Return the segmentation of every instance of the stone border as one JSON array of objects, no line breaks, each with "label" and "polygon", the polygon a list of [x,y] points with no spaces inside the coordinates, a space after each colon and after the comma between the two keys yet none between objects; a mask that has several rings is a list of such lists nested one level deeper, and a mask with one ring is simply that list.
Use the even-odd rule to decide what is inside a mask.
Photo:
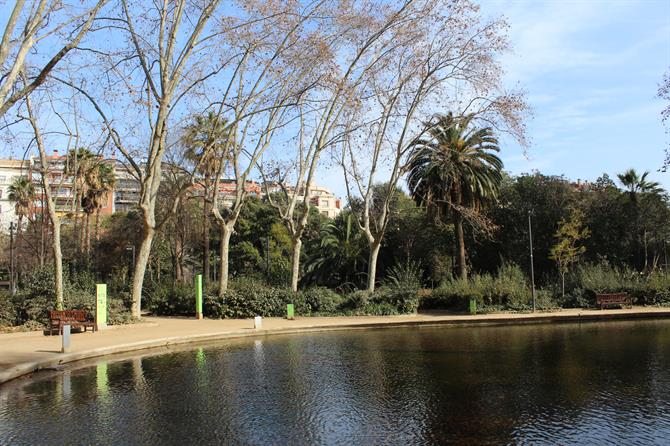
[{"label": "stone border", "polygon": [[83,360],[111,355],[164,347],[252,337],[265,337],[273,335],[294,334],[336,331],[421,327],[431,327],[448,326],[452,327],[493,326],[582,322],[615,321],[650,319],[670,319],[670,310],[664,311],[643,312],[568,314],[532,314],[510,317],[491,315],[459,319],[400,321],[387,320],[378,322],[348,323],[337,325],[311,325],[299,327],[252,330],[240,330],[181,336],[174,336],[116,345],[71,353],[61,354],[59,358],[18,364],[0,373],[0,385],[15,378],[45,369],[49,369]]}]

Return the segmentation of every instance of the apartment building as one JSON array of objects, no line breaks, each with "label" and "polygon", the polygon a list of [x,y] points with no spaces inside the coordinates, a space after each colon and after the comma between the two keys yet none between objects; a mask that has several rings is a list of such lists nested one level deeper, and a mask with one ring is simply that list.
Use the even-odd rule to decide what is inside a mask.
[{"label": "apartment building", "polygon": [[17,216],[15,212],[15,205],[9,199],[9,187],[17,177],[28,175],[28,161],[11,159],[0,159],[0,232],[8,232],[10,223],[17,223]]},{"label": "apartment building", "polygon": [[[326,187],[317,185],[312,185],[308,191],[308,198],[311,204],[317,208],[321,214],[330,218],[335,218],[341,213],[341,199],[337,197]],[[281,192],[281,187],[275,183],[268,183],[267,186],[269,193],[274,193]],[[304,194],[304,186],[301,186],[298,192],[299,193],[298,200],[301,201]],[[289,193],[291,193],[294,188],[289,188]]]},{"label": "apartment building", "polygon": [[[56,213],[61,217],[71,217],[76,212],[82,210],[75,206],[74,181],[74,177],[65,173],[67,169],[68,160],[66,154],[60,154],[58,150],[53,150],[52,155],[47,156],[47,175],[49,175],[49,182],[52,198],[55,205]],[[44,191],[42,187],[41,178],[42,167],[39,158],[31,157],[28,164],[28,175],[34,183],[37,197],[33,211],[38,214],[44,211],[45,201]],[[111,215],[114,211],[112,194],[108,194],[100,209],[100,215]]]},{"label": "apartment building", "polygon": [[[36,196],[31,212],[37,215],[45,211],[45,199],[41,184],[41,174],[42,170],[39,158],[33,157],[27,160],[0,159],[0,232],[8,232],[10,222],[17,222],[14,204],[8,200],[8,186],[19,176],[29,176],[35,185]],[[136,208],[140,197],[141,185],[135,174],[122,162],[113,158],[105,161],[113,164],[116,180],[115,188],[108,196],[100,211],[102,215],[109,215],[116,212],[127,212]],[[74,178],[67,174],[67,156],[55,149],[47,159],[50,186],[57,213],[64,217],[71,217],[75,211],[74,198]],[[341,211],[341,200],[323,186],[313,185],[309,190],[308,196],[311,204],[323,214],[334,219]],[[221,205],[231,206],[234,201],[236,184],[234,179],[221,179],[219,183],[219,201]],[[249,196],[264,197],[265,190],[262,184],[249,180],[244,187]],[[202,194],[202,187],[196,184],[192,190],[192,195]],[[270,185],[270,192],[277,192],[280,188],[276,185]]]}]

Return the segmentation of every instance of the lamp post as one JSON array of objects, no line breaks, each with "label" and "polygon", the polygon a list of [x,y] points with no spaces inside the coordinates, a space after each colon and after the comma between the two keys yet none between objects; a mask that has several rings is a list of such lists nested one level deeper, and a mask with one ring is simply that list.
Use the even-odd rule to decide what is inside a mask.
[{"label": "lamp post", "polygon": [[532,304],[533,312],[537,311],[536,310],[536,293],[534,279],[534,273],[533,250],[532,233],[531,216],[531,210],[528,211],[528,222],[529,238],[530,260],[531,284],[532,300]]}]

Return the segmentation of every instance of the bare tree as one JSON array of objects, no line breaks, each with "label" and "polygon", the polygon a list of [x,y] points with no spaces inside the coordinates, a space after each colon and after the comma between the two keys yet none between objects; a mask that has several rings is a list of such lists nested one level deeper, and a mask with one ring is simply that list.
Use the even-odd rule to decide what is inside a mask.
[{"label": "bare tree", "polygon": [[[319,66],[318,62],[324,58],[324,50],[316,17],[325,12],[328,2],[312,2],[304,7],[299,4],[274,2],[255,8],[250,8],[246,27],[231,30],[226,40],[231,43],[231,73],[225,85],[221,100],[216,105],[216,116],[224,116],[229,127],[224,151],[226,162],[219,163],[219,171],[215,178],[212,210],[221,232],[219,284],[219,295],[223,297],[228,286],[229,270],[229,248],[231,235],[249,192],[249,180],[265,151],[269,147],[273,137],[293,122],[296,116],[294,112],[304,95],[315,86]],[[234,183],[234,192],[231,201],[221,206],[219,188],[221,179],[226,172],[231,172]]]},{"label": "bare tree", "polygon": [[271,166],[266,178],[270,177],[281,189],[282,199],[274,199],[270,191],[270,182],[265,181],[267,195],[271,204],[277,209],[289,233],[292,244],[292,264],[291,285],[292,291],[297,291],[299,279],[302,238],[307,225],[310,208],[310,191],[323,153],[343,138],[350,128],[342,123],[342,118],[352,114],[361,103],[360,98],[366,94],[366,87],[377,71],[389,60],[382,55],[394,45],[392,37],[404,23],[410,2],[403,2],[389,13],[380,14],[381,6],[373,8],[349,5],[349,9],[339,11],[342,17],[356,17],[355,21],[336,22],[324,35],[325,39],[322,45],[331,47],[324,53],[330,60],[313,60],[315,64],[319,63],[326,69],[318,75],[319,87],[314,89],[304,99],[298,113],[300,124],[298,135],[291,143],[296,149],[291,152],[292,161],[285,167]]},{"label": "bare tree", "polygon": [[[406,158],[412,142],[425,131],[424,118],[445,109],[478,108],[482,117],[487,117],[521,137],[523,128],[518,115],[526,109],[519,97],[501,94],[501,71],[495,59],[496,55],[507,48],[507,43],[502,34],[506,24],[499,20],[481,24],[477,6],[468,2],[434,1],[414,2],[405,13],[402,27],[390,36],[391,42],[384,56],[388,62],[372,77],[365,97],[369,105],[360,113],[349,118],[349,125],[360,124],[358,129],[349,133],[341,146],[340,159],[350,203],[359,202],[353,209],[357,213],[359,226],[367,238],[369,246],[368,279],[367,289],[371,292],[375,290],[377,258],[389,220],[391,208],[399,182],[406,172]],[[452,88],[463,93],[466,103],[449,93]],[[382,184],[385,192],[375,195],[376,186]]]},{"label": "bare tree", "polygon": [[[91,27],[96,16],[107,0],[99,0],[87,6],[64,5],[62,1],[50,0],[30,0],[27,5],[25,0],[17,0],[6,24],[0,45],[0,118],[13,106],[27,96],[46,81],[51,71],[69,52],[78,46]],[[37,52],[39,56],[44,56],[44,49],[39,44],[59,35],[63,35],[64,45],[54,54],[42,66],[34,67],[27,59],[31,53]],[[24,74],[30,79],[26,82],[20,82]],[[28,75],[29,70],[35,73]],[[45,47],[50,44],[44,43]]]},{"label": "bare tree", "polygon": [[[63,258],[61,244],[61,219],[57,211],[57,204],[52,190],[58,191],[63,185],[66,177],[66,171],[57,167],[51,167],[47,153],[43,128],[45,124],[39,122],[36,108],[33,104],[29,95],[24,98],[26,117],[33,134],[30,145],[34,142],[37,147],[39,156],[39,164],[35,168],[39,175],[39,180],[41,188],[41,205],[47,209],[47,213],[52,227],[52,250],[54,265],[54,278],[55,305],[58,310],[63,310]],[[65,125],[66,132],[64,133],[68,138],[68,151],[73,140],[77,140],[77,136],[71,133],[69,127]],[[55,109],[53,102],[48,101],[53,113]],[[24,83],[29,81],[23,76]],[[58,180],[54,184],[52,180]]]},{"label": "bare tree", "polygon": [[[172,125],[182,110],[180,103],[202,83],[220,70],[204,62],[212,55],[206,52],[211,36],[218,33],[203,34],[220,0],[211,0],[196,4],[184,0],[149,4],[138,2],[131,5],[129,0],[121,0],[121,11],[118,17],[105,17],[111,31],[127,34],[129,48],[102,53],[102,59],[107,62],[105,77],[114,78],[113,88],[122,88],[131,94],[132,103],[123,95],[111,95],[109,88],[99,92],[98,98],[78,85],[78,82],[59,79],[85,96],[101,117],[114,145],[121,153],[130,171],[140,183],[139,206],[143,224],[143,235],[134,270],[132,293],[132,315],[138,319],[141,314],[141,300],[144,278],[155,232],[174,214],[182,194],[176,197],[170,210],[161,218],[157,218],[156,205],[162,177],[162,166]],[[114,115],[132,107],[138,111],[130,131],[122,136],[112,119]],[[132,151],[131,145],[142,115],[146,118],[149,136],[148,141],[137,142],[141,149]],[[112,115],[108,116],[103,109],[104,103],[115,100],[123,101],[109,105]]]}]

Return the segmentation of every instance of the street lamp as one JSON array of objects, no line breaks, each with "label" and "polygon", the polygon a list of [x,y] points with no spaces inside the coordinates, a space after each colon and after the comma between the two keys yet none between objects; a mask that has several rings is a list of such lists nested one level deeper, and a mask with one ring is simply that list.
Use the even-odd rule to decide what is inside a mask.
[{"label": "street lamp", "polygon": [[532,300],[532,304],[533,312],[537,311],[536,310],[536,293],[534,279],[534,270],[533,253],[532,230],[531,219],[531,215],[532,211],[530,209],[528,212],[528,222],[529,238],[530,260],[531,284]]}]

